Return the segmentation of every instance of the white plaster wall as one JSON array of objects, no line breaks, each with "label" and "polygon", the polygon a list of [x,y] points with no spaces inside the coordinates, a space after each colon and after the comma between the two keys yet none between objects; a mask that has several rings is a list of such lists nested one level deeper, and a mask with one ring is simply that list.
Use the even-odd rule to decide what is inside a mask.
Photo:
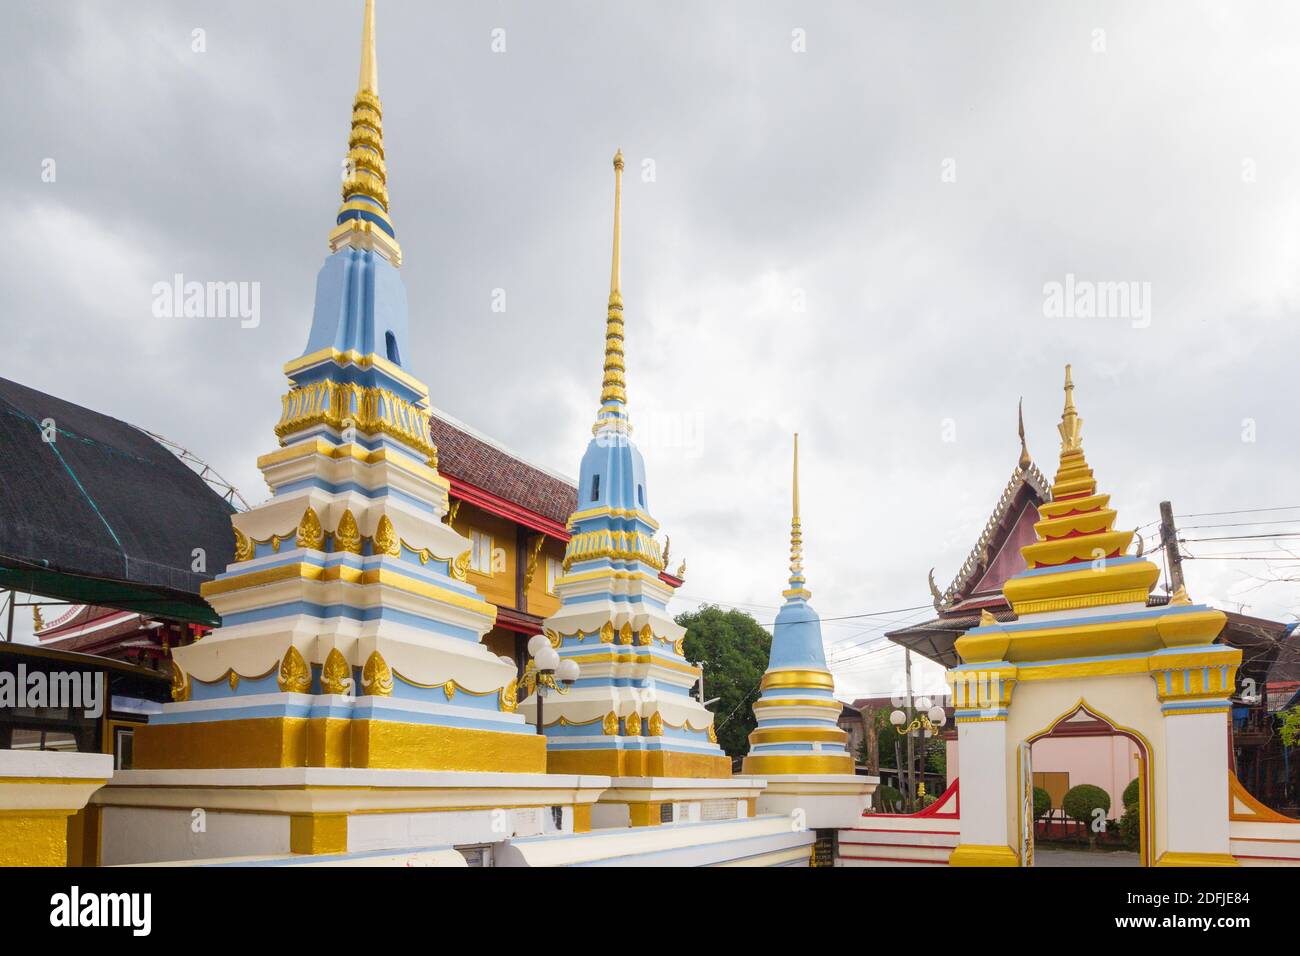
[{"label": "white plaster wall", "polygon": [[1008,780],[1008,773],[1014,776],[1014,749],[1009,761],[1007,723],[1003,721],[977,721],[958,724],[959,744],[967,771],[962,779],[960,831],[962,844],[1009,846],[1015,829],[1006,811],[1008,796],[1014,790],[1014,780]]},{"label": "white plaster wall", "polygon": [[1170,851],[1223,854],[1229,852],[1229,817],[1227,771],[1228,735],[1227,716],[1222,713],[1210,713],[1166,717],[1166,744],[1170,770],[1168,807],[1166,812],[1168,847]]},{"label": "white plaster wall", "polygon": [[206,832],[194,832],[195,819],[190,810],[107,806],[103,808],[101,859],[103,866],[269,854],[286,854],[290,852],[290,825],[288,815],[207,812],[204,821]]}]

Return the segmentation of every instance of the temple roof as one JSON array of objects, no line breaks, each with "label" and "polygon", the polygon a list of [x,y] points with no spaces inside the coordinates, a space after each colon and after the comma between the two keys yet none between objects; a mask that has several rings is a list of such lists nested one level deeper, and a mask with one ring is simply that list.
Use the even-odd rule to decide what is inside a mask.
[{"label": "temple roof", "polygon": [[[94,603],[103,603],[192,620],[209,620],[212,614],[198,596],[199,586],[232,561],[235,547],[230,524],[231,505],[164,446],[139,429],[117,419],[0,378],[0,462],[4,463],[0,492],[0,583],[50,596]],[[206,572],[192,571],[197,548],[203,549]],[[48,420],[54,441],[43,441],[43,428]]]},{"label": "temple roof", "polygon": [[572,481],[532,464],[442,412],[433,408],[430,419],[430,430],[438,452],[438,470],[453,481],[453,494],[457,493],[456,482],[463,482],[562,526],[576,509],[577,489]]}]

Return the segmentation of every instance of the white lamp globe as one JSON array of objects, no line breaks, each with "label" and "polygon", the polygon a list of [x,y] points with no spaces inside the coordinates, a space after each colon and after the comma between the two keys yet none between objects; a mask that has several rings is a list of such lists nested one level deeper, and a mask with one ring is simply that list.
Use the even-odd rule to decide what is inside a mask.
[{"label": "white lamp globe", "polygon": [[544,648],[550,648],[550,641],[544,634],[539,634],[532,637],[527,644],[527,648],[529,655],[535,658],[539,656]]},{"label": "white lamp globe", "polygon": [[895,726],[900,726],[905,722],[906,718],[905,714],[900,710],[896,710],[891,713],[890,718],[891,723]]},{"label": "white lamp globe", "polygon": [[556,678],[561,681],[567,683],[571,683],[577,679],[579,675],[579,667],[577,663],[570,659],[560,660],[560,662],[556,669]]},{"label": "white lamp globe", "polygon": [[936,725],[941,726],[946,723],[946,713],[943,707],[937,705],[929,708],[928,715],[930,721]]},{"label": "white lamp globe", "polygon": [[917,702],[918,709],[923,710],[929,710],[933,704],[929,697],[922,697]]},{"label": "white lamp globe", "polygon": [[559,654],[547,643],[546,647],[534,656],[538,669],[545,671],[554,671],[560,662]]}]

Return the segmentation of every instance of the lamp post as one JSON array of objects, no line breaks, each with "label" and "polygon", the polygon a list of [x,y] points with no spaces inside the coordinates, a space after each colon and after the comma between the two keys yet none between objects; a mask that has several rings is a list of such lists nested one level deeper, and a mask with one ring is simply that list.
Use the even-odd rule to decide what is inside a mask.
[{"label": "lamp post", "polygon": [[549,688],[563,695],[579,677],[580,669],[576,662],[569,660],[562,660],[545,635],[539,633],[530,639],[527,647],[531,658],[527,663],[523,677],[526,693],[537,693],[537,734],[544,734],[544,699]]},{"label": "lamp post", "polygon": [[[920,712],[909,722],[907,713],[899,708],[890,714],[890,721],[900,736],[916,734],[924,740],[939,733],[940,728],[946,724],[946,712],[942,706],[935,704],[928,698],[919,698],[915,703]],[[914,799],[924,796],[924,766],[926,747],[922,745],[922,772],[921,783],[915,795],[910,792],[906,796],[910,806]],[[911,784],[913,769],[910,765],[908,771],[909,782],[908,791],[914,790]]]}]

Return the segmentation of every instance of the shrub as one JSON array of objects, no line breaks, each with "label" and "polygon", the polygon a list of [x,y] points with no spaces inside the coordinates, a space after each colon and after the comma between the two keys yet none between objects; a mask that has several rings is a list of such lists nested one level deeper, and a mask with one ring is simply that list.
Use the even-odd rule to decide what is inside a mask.
[{"label": "shrub", "polygon": [[1038,787],[1033,787],[1033,811],[1034,819],[1039,819],[1045,816],[1051,809],[1051,799],[1050,795],[1044,788]]},{"label": "shrub", "polygon": [[1141,824],[1139,807],[1137,802],[1127,804],[1119,822],[1120,835],[1126,848],[1135,851],[1140,849],[1141,838],[1140,833]]},{"label": "shrub", "polygon": [[1067,816],[1087,827],[1089,846],[1095,846],[1097,833],[1093,829],[1094,819],[1107,813],[1111,804],[1109,794],[1102,788],[1089,784],[1080,784],[1070,789],[1066,794],[1061,804]]},{"label": "shrub", "polygon": [[902,804],[902,792],[892,786],[882,785],[875,790],[874,811],[884,813],[898,813]]},{"label": "shrub", "polygon": [[1135,805],[1139,803],[1140,780],[1135,777],[1126,787],[1122,794],[1122,802],[1126,808],[1131,804]]}]

